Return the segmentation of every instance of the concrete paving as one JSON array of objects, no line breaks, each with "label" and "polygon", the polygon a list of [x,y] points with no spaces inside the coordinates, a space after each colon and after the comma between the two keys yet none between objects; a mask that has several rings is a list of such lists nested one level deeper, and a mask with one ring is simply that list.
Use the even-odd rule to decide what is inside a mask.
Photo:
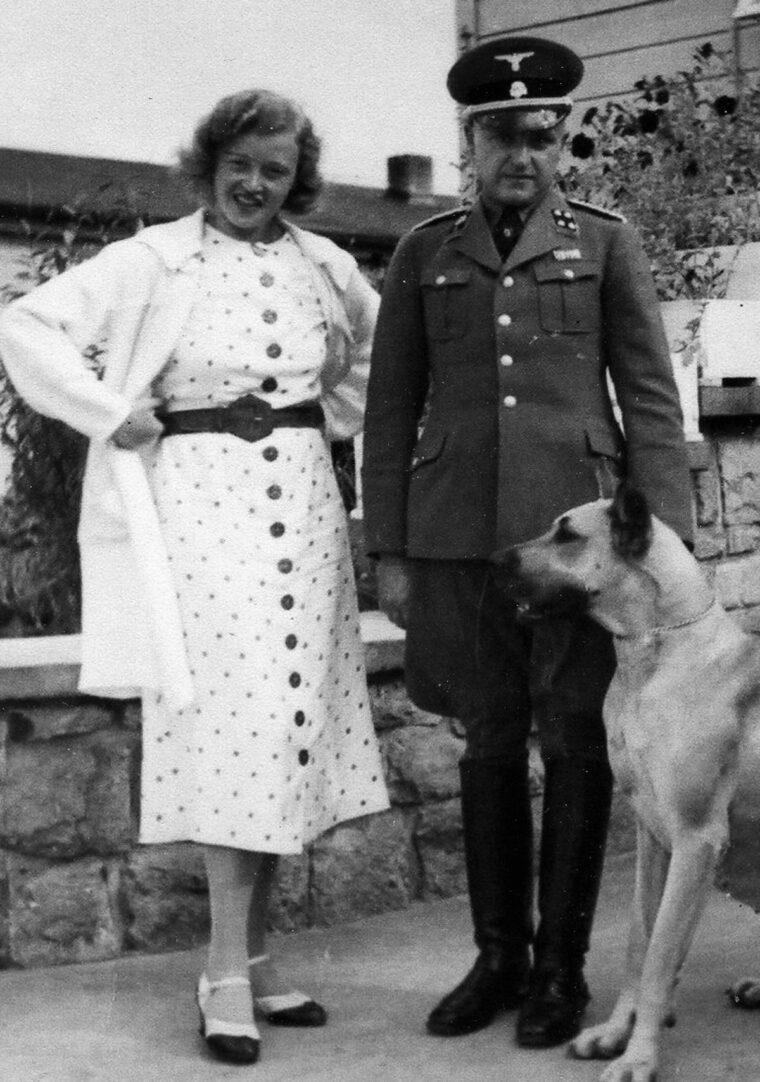
[{"label": "concrete paving", "polygon": [[[562,1049],[528,1052],[513,1044],[513,1015],[504,1015],[486,1031],[459,1039],[431,1038],[424,1033],[423,1020],[431,1005],[461,977],[473,959],[467,905],[464,898],[427,904],[331,929],[310,931],[277,939],[277,956],[299,986],[315,995],[330,1008],[330,1023],[324,1030],[285,1030],[262,1026],[262,1059],[255,1067],[230,1067],[211,1059],[197,1033],[192,987],[203,964],[203,951],[124,958],[112,962],[0,973],[0,1081],[9,1082],[188,1082],[251,1078],[261,1082],[593,1082],[603,1065],[569,1060]],[[659,1082],[756,1082],[760,1077],[760,1012],[737,1011],[729,1006],[723,990],[733,977],[760,970],[760,916],[714,893],[682,979],[678,1025],[664,1034],[664,1062]],[[594,996],[587,1018],[602,1019],[613,1003],[621,970],[632,881],[631,860],[618,857],[609,862],[587,972]]]}]

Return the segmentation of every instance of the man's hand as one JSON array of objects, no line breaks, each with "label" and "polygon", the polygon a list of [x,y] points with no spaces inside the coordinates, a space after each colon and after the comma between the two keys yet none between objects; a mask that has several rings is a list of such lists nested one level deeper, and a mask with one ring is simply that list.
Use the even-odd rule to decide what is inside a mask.
[{"label": "man's hand", "polygon": [[403,629],[407,627],[411,578],[410,561],[403,557],[393,556],[382,556],[377,567],[378,600],[380,608],[395,625]]},{"label": "man's hand", "polygon": [[160,403],[159,399],[150,398],[140,400],[126,419],[115,431],[110,438],[112,443],[121,449],[131,450],[157,439],[163,431],[163,426],[154,413],[155,409]]}]

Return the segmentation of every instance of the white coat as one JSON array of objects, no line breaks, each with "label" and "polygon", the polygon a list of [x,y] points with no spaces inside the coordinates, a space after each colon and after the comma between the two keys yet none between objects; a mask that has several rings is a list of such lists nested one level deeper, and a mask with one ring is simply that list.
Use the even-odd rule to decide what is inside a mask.
[{"label": "white coat", "polygon": [[[10,304],[0,317],[0,356],[19,394],[40,414],[62,420],[90,439],[84,478],[79,533],[82,579],[82,649],[81,690],[102,696],[131,697],[150,687],[162,693],[173,710],[192,702],[193,693],[174,586],[144,466],[156,445],[136,451],[119,450],[109,439],[140,399],[150,395],[150,385],[169,359],[196,297],[203,233],[202,210],[188,217],[145,229],[132,238],[118,242]],[[322,375],[322,402],[331,438],[348,438],[361,430],[371,343],[379,298],[360,273],[355,260],[331,241],[287,223],[287,228],[313,268],[315,285],[328,320],[327,363]],[[92,345],[104,349],[100,376],[83,354]]]}]

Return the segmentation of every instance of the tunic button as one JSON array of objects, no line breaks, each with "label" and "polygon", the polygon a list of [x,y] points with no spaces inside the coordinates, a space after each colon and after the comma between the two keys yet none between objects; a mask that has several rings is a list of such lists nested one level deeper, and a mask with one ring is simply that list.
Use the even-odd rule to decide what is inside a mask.
[{"label": "tunic button", "polygon": [[281,346],[277,343],[272,343],[267,347],[266,352],[269,357],[274,359],[278,358],[282,354],[282,350]]},{"label": "tunic button", "polygon": [[281,605],[283,609],[288,610],[292,609],[294,603],[294,599],[292,595],[286,594],[281,599]]},{"label": "tunic button", "polygon": [[500,326],[507,326],[511,324],[512,320],[511,316],[503,312],[498,318],[498,322]]},{"label": "tunic button", "polygon": [[277,312],[271,309],[266,309],[262,314],[262,318],[264,322],[268,324],[273,324],[278,319]]},{"label": "tunic button", "polygon": [[278,570],[282,573],[290,573],[293,569],[293,564],[292,560],[286,558],[282,559],[278,562]]},{"label": "tunic button", "polygon": [[446,279],[445,275],[438,275],[435,280],[436,285],[441,285],[445,283]]},{"label": "tunic button", "polygon": [[291,650],[295,648],[298,642],[296,634],[288,634],[285,639],[285,644],[287,648]]},{"label": "tunic button", "polygon": [[569,269],[565,269],[563,273],[565,278],[571,280],[575,278],[575,274],[573,270]]},{"label": "tunic button", "polygon": [[505,406],[510,408],[516,406],[517,400],[513,395],[507,395],[503,401]]},{"label": "tunic button", "polygon": [[292,688],[298,688],[301,683],[301,675],[297,672],[292,672],[289,677],[289,683]]},{"label": "tunic button", "polygon": [[273,484],[267,490],[267,494],[270,499],[275,500],[281,498],[282,494],[282,490],[279,485]]},{"label": "tunic button", "polygon": [[303,766],[307,765],[309,761],[309,754],[307,750],[303,749],[299,751],[298,758],[299,764]]},{"label": "tunic button", "polygon": [[510,288],[514,283],[513,277],[508,275],[504,278],[502,283],[505,288]]},{"label": "tunic button", "polygon": [[501,356],[500,361],[501,365],[506,367],[511,366],[514,362],[512,356],[506,354]]},{"label": "tunic button", "polygon": [[[269,376],[263,380],[261,386],[262,391],[269,393],[275,391],[278,386],[277,380],[273,377]],[[271,345],[267,352],[272,348]]]},{"label": "tunic button", "polygon": [[270,445],[265,448],[262,453],[266,461],[270,462],[275,461],[278,457],[279,452],[275,446]]},{"label": "tunic button", "polygon": [[300,727],[305,723],[305,713],[301,710],[295,711],[294,720],[296,725]]},{"label": "tunic button", "polygon": [[270,529],[270,533],[273,537],[277,538],[282,537],[285,531],[285,527],[284,524],[278,521],[271,524]]},{"label": "tunic button", "polygon": [[271,287],[274,283],[274,278],[269,272],[264,272],[260,277],[259,281],[262,286],[267,287]]}]

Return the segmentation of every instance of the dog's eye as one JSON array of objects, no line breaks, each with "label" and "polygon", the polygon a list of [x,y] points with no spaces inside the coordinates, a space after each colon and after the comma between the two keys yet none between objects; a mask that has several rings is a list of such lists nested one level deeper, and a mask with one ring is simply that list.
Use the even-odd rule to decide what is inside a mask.
[{"label": "dog's eye", "polygon": [[566,543],[581,540],[582,536],[575,531],[571,526],[568,519],[562,518],[559,523],[555,532],[554,540],[558,543]]}]

